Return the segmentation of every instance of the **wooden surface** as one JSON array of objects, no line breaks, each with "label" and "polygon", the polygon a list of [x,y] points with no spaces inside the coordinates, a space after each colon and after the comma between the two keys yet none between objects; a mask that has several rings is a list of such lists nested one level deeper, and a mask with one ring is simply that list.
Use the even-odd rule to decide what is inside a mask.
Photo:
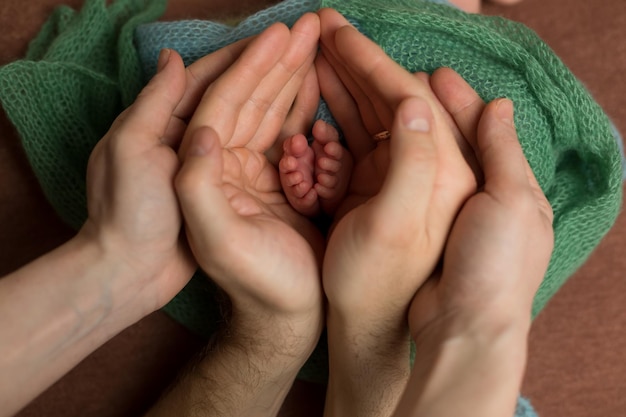
[{"label": "wooden surface", "polygon": [[[622,417],[626,408],[626,348],[626,310],[622,299],[626,291],[626,218],[622,215],[614,228],[586,264],[559,292],[535,321],[531,335],[529,366],[523,389],[542,417]],[[170,382],[178,371],[200,346],[200,342],[161,313],[155,313],[123,332],[93,354],[24,410],[19,416],[132,416],[140,414]],[[586,85],[611,116],[620,130],[626,133],[626,2],[622,0],[524,0],[520,5],[509,8],[491,6],[486,9],[487,14],[500,14],[525,23],[537,31]],[[14,130],[0,111],[0,277],[68,239],[72,232],[60,222],[45,200],[25,158]],[[0,65],[22,57],[27,44],[56,4],[81,5],[81,0],[1,0],[0,5]],[[270,1],[176,0],[170,3],[167,18],[210,18],[220,15],[235,16],[242,10],[253,10]],[[320,415],[323,388],[302,384],[291,397],[292,405],[282,414],[298,416]]]}]

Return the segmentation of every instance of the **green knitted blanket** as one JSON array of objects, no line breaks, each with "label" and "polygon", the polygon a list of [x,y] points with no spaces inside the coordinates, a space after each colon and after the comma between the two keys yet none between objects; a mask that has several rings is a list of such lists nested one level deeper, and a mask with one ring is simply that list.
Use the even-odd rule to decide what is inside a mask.
[{"label": "green knitted blanket", "polygon": [[[533,32],[522,25],[502,19],[467,14],[446,6],[413,0],[288,0],[261,22],[251,21],[259,30],[266,21],[282,19],[279,10],[301,13],[312,6],[332,6],[351,19],[359,29],[383,47],[390,56],[411,71],[431,71],[442,66],[452,67],[464,77],[486,101],[506,95],[516,103],[515,121],[526,156],[554,210],[555,248],[548,271],[535,299],[533,315],[537,314],[559,287],[585,260],[614,222],[620,208],[622,188],[620,155],[607,117],[585,89],[555,55]],[[94,145],[105,133],[116,116],[131,103],[146,81],[142,64],[133,35],[140,24],[156,20],[164,12],[166,0],[118,0],[107,6],[105,0],[87,0],[80,13],[64,6],[57,9],[31,44],[26,58],[0,68],[0,99],[8,116],[19,132],[25,151],[46,195],[60,216],[73,227],[79,228],[86,217],[85,174],[88,157]],[[175,318],[201,334],[213,329],[206,315],[215,317],[214,305],[206,300],[213,293],[204,279],[194,279],[188,288],[168,307]],[[230,29],[219,25],[212,28],[220,40],[228,39]],[[174,34],[195,35],[194,29],[175,32],[158,32],[164,40]],[[159,42],[151,39],[154,52],[142,60],[156,59]],[[186,36],[186,45],[206,41],[202,38]],[[154,35],[149,26],[142,42]]]}]

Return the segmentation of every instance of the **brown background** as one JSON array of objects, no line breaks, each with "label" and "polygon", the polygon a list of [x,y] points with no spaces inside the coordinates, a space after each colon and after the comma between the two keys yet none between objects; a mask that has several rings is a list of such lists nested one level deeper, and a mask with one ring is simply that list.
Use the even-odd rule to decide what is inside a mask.
[{"label": "brown background", "polygon": [[[624,307],[626,260],[626,218],[622,214],[614,228],[584,266],[559,292],[535,321],[531,334],[529,366],[522,393],[530,398],[541,417],[624,417],[626,407],[626,311]],[[19,416],[133,416],[141,413],[171,381],[177,371],[200,346],[200,342],[161,313],[154,313],[122,333],[95,352],[23,411]],[[524,23],[536,30],[586,85],[622,131],[626,132],[626,3],[622,0],[524,0],[521,4],[509,8],[486,6],[485,13],[499,14]],[[17,135],[4,114],[0,111],[0,277],[68,239],[72,232],[61,223],[45,200],[20,147]],[[82,0],[0,0],[0,66],[24,55],[28,43],[55,5],[67,4],[78,8]],[[230,16],[257,9],[274,0],[171,0],[166,18],[208,18]],[[323,387],[300,383],[282,415],[320,415]]]}]

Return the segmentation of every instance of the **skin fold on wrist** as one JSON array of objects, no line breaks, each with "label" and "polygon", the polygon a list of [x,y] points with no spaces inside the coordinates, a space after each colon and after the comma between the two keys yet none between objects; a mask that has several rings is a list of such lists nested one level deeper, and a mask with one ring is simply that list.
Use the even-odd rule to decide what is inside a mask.
[{"label": "skin fold on wrist", "polygon": [[[416,347],[416,358],[409,382],[394,417],[418,415],[428,417],[455,415],[493,417],[513,414],[525,367],[530,317],[511,320],[485,316],[477,317],[457,311],[430,323],[414,335]],[[493,315],[498,310],[491,310]]]}]

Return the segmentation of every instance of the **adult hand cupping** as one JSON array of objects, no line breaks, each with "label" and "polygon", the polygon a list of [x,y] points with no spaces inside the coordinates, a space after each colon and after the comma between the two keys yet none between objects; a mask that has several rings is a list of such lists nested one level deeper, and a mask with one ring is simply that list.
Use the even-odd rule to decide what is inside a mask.
[{"label": "adult hand cupping", "polygon": [[290,30],[282,24],[272,25],[249,44],[235,63],[208,88],[189,123],[179,153],[182,163],[175,185],[184,217],[186,234],[193,253],[199,264],[228,295],[232,306],[230,322],[216,349],[207,351],[206,355],[152,411],[152,415],[184,414],[202,409],[204,415],[276,415],[299,370],[318,340],[323,324],[323,303],[319,270],[323,244],[320,232],[306,219],[290,207],[281,189],[277,171],[265,154],[287,129],[302,129],[312,121],[320,95],[310,93],[318,90],[312,65],[319,37],[319,20],[316,14],[306,14]]},{"label": "adult hand cupping", "polygon": [[[435,267],[443,248],[448,232],[456,214],[465,200],[476,188],[475,178],[460,151],[455,138],[426,83],[412,75],[392,61],[379,47],[355,30],[335,10],[320,10],[322,26],[322,55],[317,62],[321,90],[345,135],[348,146],[355,158],[355,165],[347,197],[339,209],[340,218],[331,234],[324,262],[324,285],[331,307],[375,317],[390,317],[379,309],[395,308],[394,317],[401,313],[414,293]],[[398,110],[403,102],[412,97],[418,97],[425,103],[410,105],[422,108],[422,116],[410,118],[404,128],[398,125]],[[401,137],[412,129],[429,133],[434,143]],[[372,137],[380,131],[391,131],[391,140],[377,144]],[[429,118],[424,120],[424,109],[431,109]],[[395,307],[389,306],[388,299],[393,299]]]},{"label": "adult hand cupping", "polygon": [[123,112],[93,151],[89,162],[87,183],[88,219],[76,237],[0,280],[1,327],[5,336],[0,344],[0,376],[3,408],[0,414],[12,414],[109,338],[166,303],[184,286],[197,266],[180,240],[181,220],[173,184],[179,164],[175,150],[184,131],[185,123],[207,86],[230,65],[249,41],[245,40],[203,58],[186,70],[177,53],[165,51],[160,58],[159,71],[130,108]]},{"label": "adult hand cupping", "polygon": [[435,277],[420,289],[413,303],[410,318],[412,334],[417,335],[439,317],[450,317],[459,314],[472,320],[480,318],[495,324],[509,323],[513,318],[525,328],[530,324],[532,300],[545,274],[553,247],[552,210],[523,154],[513,123],[513,106],[509,99],[500,99],[486,105],[474,91],[460,76],[448,69],[441,69],[432,76],[432,87],[474,148],[483,169],[485,182],[481,189],[465,203],[455,222],[445,249],[443,267],[440,277]]},{"label": "adult hand cupping", "polygon": [[545,274],[553,246],[552,211],[525,158],[518,140],[513,122],[513,105],[508,99],[498,99],[486,106],[470,86],[456,74],[446,68],[434,73],[431,81],[434,90],[474,148],[484,171],[485,186],[466,202],[454,223],[445,251],[442,271],[424,284],[413,299],[409,314],[409,324],[418,351],[406,392],[394,416],[433,415],[500,416],[513,414],[525,367],[528,330],[530,326],[532,299]]},{"label": "adult hand cupping", "polygon": [[91,155],[87,173],[87,196],[89,217],[78,235],[97,242],[108,256],[135,277],[124,282],[132,288],[122,292],[125,297],[141,294],[145,299],[132,301],[143,308],[141,316],[161,307],[179,291],[191,276],[195,265],[179,238],[182,223],[177,200],[172,184],[179,165],[175,150],[181,138],[176,108],[185,93],[186,79],[182,59],[175,53],[165,50],[160,54],[157,74],[137,98],[136,102],[118,117],[109,131],[97,145]]},{"label": "adult hand cupping", "polygon": [[[434,270],[457,212],[476,187],[475,177],[464,159],[455,137],[426,81],[409,73],[395,63],[376,45],[351,27],[345,19],[333,10],[325,9],[319,12],[321,20],[321,54],[316,63],[321,91],[344,134],[349,148],[355,159],[355,166],[347,195],[329,239],[323,266],[324,289],[328,298],[328,327],[330,358],[330,380],[326,406],[329,415],[384,415],[391,412],[404,388],[409,369],[409,349],[406,313],[413,295]],[[379,144],[372,137],[380,131],[391,131],[391,139]]]},{"label": "adult hand cupping", "polygon": [[[122,303],[128,301],[134,307],[139,307],[139,315],[135,320],[163,306],[186,284],[196,267],[186,245],[180,238],[182,222],[178,202],[173,185],[174,178],[180,166],[176,153],[186,127],[186,121],[193,113],[203,92],[238,56],[251,39],[246,39],[206,56],[186,69],[176,51],[164,50],[159,57],[157,74],[140,94],[135,103],[121,114],[93,151],[88,165],[87,184],[88,218],[78,236],[96,242],[104,252],[105,258],[113,260],[127,275],[123,282],[109,284],[126,288],[114,293],[121,295],[114,301]],[[140,300],[134,298],[136,294],[142,294]]]},{"label": "adult hand cupping", "polygon": [[[306,14],[290,30],[283,25],[273,25],[251,43],[234,65],[208,89],[189,124],[180,155],[184,163],[175,183],[185,219],[187,236],[194,255],[201,266],[229,296],[233,309],[233,329],[242,326],[254,330],[257,345],[296,347],[309,354],[321,332],[323,307],[319,269],[323,243],[320,232],[306,219],[291,208],[282,192],[276,169],[264,155],[274,143],[283,125],[297,125],[294,119],[312,121],[319,97],[308,95],[313,103],[294,103],[298,92],[312,82],[317,87],[312,65],[319,37],[319,20],[316,14]],[[286,343],[279,333],[283,331],[293,331],[294,342]],[[307,355],[298,351],[299,363],[303,362]]]}]

